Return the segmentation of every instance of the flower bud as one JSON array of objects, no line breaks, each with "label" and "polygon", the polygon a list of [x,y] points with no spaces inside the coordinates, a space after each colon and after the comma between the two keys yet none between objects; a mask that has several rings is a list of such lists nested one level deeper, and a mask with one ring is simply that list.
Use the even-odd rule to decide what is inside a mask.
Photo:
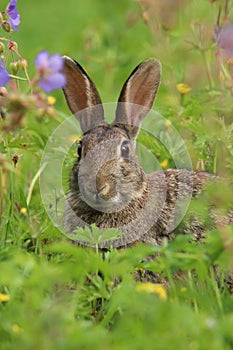
[{"label": "flower bud", "polygon": [[147,12],[145,10],[142,14],[142,18],[145,24],[148,25],[149,23],[149,17]]},{"label": "flower bud", "polygon": [[2,54],[3,53],[5,49],[5,45],[1,42],[0,43],[0,54]]},{"label": "flower bud", "polygon": [[8,92],[6,88],[4,87],[0,87],[0,96],[4,96],[3,97],[7,96]]},{"label": "flower bud", "polygon": [[12,161],[15,167],[16,167],[16,166],[18,162],[20,157],[18,157],[20,156],[16,154],[12,157]]},{"label": "flower bud", "polygon": [[8,47],[9,50],[13,50],[12,49],[16,51],[18,50],[18,44],[16,42],[12,41],[10,41]]},{"label": "flower bud", "polygon": [[11,63],[10,64],[10,68],[13,74],[17,74],[19,67],[19,62],[13,62]]},{"label": "flower bud", "polygon": [[4,22],[3,20],[1,24],[3,29],[4,30],[7,32],[10,32],[11,28],[10,23],[8,21],[4,20]]},{"label": "flower bud", "polygon": [[28,66],[27,60],[23,59],[22,58],[19,62],[19,67],[23,69],[24,70],[25,70],[29,67]]},{"label": "flower bud", "polygon": [[0,108],[0,116],[2,120],[5,120],[6,118],[6,114],[5,110]]}]

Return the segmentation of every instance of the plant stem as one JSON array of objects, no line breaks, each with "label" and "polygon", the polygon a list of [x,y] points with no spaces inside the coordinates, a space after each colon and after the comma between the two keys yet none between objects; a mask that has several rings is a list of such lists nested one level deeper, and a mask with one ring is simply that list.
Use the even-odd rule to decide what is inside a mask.
[{"label": "plant stem", "polygon": [[2,218],[4,205],[3,199],[4,193],[4,178],[3,169],[1,169],[0,174],[0,187],[1,191],[0,192],[0,227],[1,225]]},{"label": "plant stem", "polygon": [[26,201],[28,207],[31,199],[31,198],[33,190],[34,187],[37,180],[43,171],[47,164],[48,163],[44,163],[42,166],[35,175],[33,179],[32,180],[29,190],[28,195]]},{"label": "plant stem", "polygon": [[209,84],[209,89],[211,90],[213,88],[213,84],[211,75],[209,67],[206,56],[206,52],[203,50],[201,50],[201,53],[205,68],[205,69],[207,76]]}]

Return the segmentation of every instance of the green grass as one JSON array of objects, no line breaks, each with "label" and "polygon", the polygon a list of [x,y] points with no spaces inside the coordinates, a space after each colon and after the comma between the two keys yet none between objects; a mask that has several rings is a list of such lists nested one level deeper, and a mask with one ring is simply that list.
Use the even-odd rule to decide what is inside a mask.
[{"label": "green grass", "polygon": [[[224,272],[233,266],[233,227],[221,228],[208,233],[205,242],[198,244],[191,242],[190,237],[179,236],[169,244],[165,241],[161,247],[139,245],[127,250],[114,250],[104,253],[87,248],[80,248],[67,242],[50,220],[42,202],[38,178],[42,154],[50,135],[62,121],[70,115],[61,92],[56,90],[52,95],[56,97],[55,116],[38,115],[38,110],[32,107],[23,118],[21,124],[14,128],[7,114],[6,120],[0,120],[0,156],[4,156],[4,163],[0,165],[0,350],[11,349],[117,349],[207,349],[226,350],[233,348],[233,299],[224,280]],[[222,1],[193,0],[180,2],[172,1],[174,8],[160,1],[137,2],[128,0],[109,1],[95,0],[58,2],[54,0],[26,2],[18,0],[18,7],[21,17],[20,32],[13,34],[12,39],[18,42],[20,53],[28,60],[30,77],[34,74],[34,58],[39,51],[45,49],[52,53],[66,54],[76,59],[85,67],[97,86],[104,102],[116,101],[123,83],[135,66],[146,57],[157,57],[163,64],[162,84],[154,108],[171,122],[184,140],[191,158],[193,167],[222,175],[233,179],[232,63],[224,59],[219,66],[216,60],[217,46],[213,39],[213,30]],[[169,123],[159,129],[160,142],[155,141],[148,132],[142,131],[139,136],[139,142],[156,155],[159,163],[169,167],[175,166],[172,157],[162,143],[173,145]],[[158,273],[169,282],[169,288],[163,285],[164,299],[158,289],[146,284],[141,291],[134,277],[136,271],[141,271],[142,276],[147,269]],[[193,204],[204,216],[206,201],[213,200],[227,207],[232,200],[232,187],[211,190],[204,199]],[[66,157],[63,171],[66,178],[76,151],[72,148]],[[177,90],[177,83],[188,83],[192,91],[182,96]],[[226,5],[223,0],[220,20],[222,24],[232,19],[232,11],[224,15]],[[153,254],[160,254],[156,261],[142,261],[143,257]],[[28,85],[20,81],[20,91],[27,91]],[[17,165],[13,166],[12,159],[14,155],[20,156]],[[218,265],[217,273],[212,270],[214,265]],[[226,2],[230,8],[233,1]]]}]

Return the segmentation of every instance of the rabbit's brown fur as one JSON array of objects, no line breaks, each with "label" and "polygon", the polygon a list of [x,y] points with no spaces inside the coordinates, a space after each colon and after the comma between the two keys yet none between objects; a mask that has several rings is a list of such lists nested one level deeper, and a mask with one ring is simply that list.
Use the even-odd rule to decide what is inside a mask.
[{"label": "rabbit's brown fur", "polygon": [[[187,198],[198,196],[206,182],[217,180],[215,176],[208,173],[183,169],[172,169],[145,174],[138,162],[135,152],[136,142],[136,137],[143,119],[152,107],[160,82],[161,67],[157,60],[152,59],[142,62],[132,73],[124,85],[119,98],[115,119],[110,126],[105,121],[100,97],[93,83],[81,66],[70,58],[66,57],[64,70],[67,80],[64,92],[68,105],[79,121],[83,132],[81,157],[77,161],[73,168],[70,179],[70,190],[66,201],[65,224],[68,233],[73,235],[78,227],[94,224],[101,228],[119,228],[123,233],[121,237],[110,241],[106,241],[99,244],[100,249],[110,245],[117,247],[129,246],[137,242],[160,244],[164,237],[173,238],[176,222],[176,216],[182,212],[182,204]],[[198,240],[203,232],[203,226],[198,224],[193,226],[195,235]],[[233,222],[233,215],[228,217],[226,223]],[[84,245],[88,243],[76,241],[78,243]]]}]

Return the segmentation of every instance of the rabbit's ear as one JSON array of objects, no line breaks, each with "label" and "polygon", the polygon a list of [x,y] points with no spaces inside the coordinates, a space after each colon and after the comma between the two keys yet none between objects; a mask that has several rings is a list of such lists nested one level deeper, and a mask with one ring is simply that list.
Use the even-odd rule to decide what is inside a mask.
[{"label": "rabbit's ear", "polygon": [[123,86],[120,95],[118,102],[114,124],[120,124],[126,129],[128,133],[131,138],[135,138],[139,130],[142,120],[150,110],[152,106],[160,84],[161,70],[161,65],[159,61],[155,59],[151,58],[144,61],[137,66],[131,74]]},{"label": "rabbit's ear", "polygon": [[76,116],[79,121],[81,128],[84,133],[93,128],[99,125],[105,125],[106,123],[104,120],[104,112],[100,96],[93,82],[89,77],[83,68],[74,60],[64,55],[64,66],[63,71],[65,75],[66,79],[66,84],[63,89],[64,94],[68,105],[72,113]]}]

